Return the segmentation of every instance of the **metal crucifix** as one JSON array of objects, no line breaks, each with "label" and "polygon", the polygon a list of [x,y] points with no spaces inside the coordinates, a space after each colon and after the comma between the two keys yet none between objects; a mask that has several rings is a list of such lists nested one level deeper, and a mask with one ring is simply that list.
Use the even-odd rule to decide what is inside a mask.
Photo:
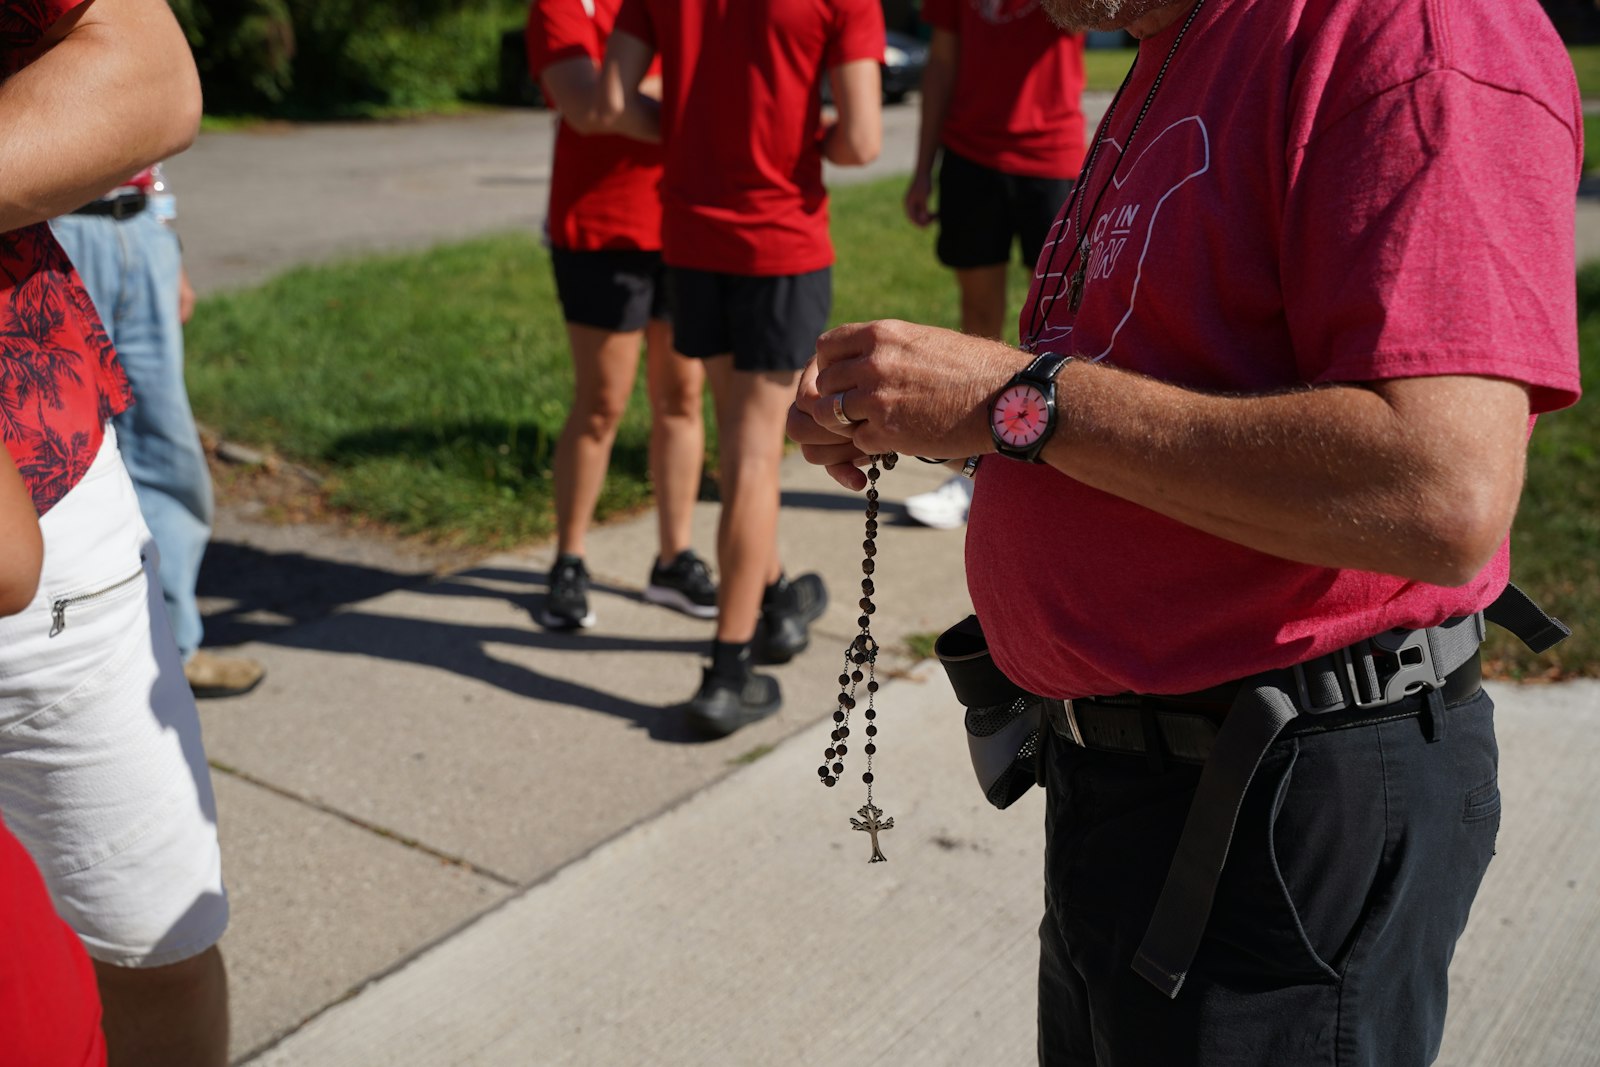
[{"label": "metal crucifix", "polygon": [[858,812],[863,818],[861,819],[851,818],[850,823],[855,830],[870,833],[873,852],[869,862],[873,863],[886,861],[887,857],[882,853],[878,839],[878,832],[895,828],[893,816],[885,821],[880,821],[882,811],[868,801]]}]

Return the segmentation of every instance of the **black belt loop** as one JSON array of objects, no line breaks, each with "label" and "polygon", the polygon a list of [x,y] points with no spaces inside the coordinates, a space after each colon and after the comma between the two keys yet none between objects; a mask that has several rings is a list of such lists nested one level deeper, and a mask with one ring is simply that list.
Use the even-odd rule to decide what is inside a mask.
[{"label": "black belt loop", "polygon": [[1427,690],[1425,709],[1422,714],[1425,738],[1431,744],[1443,739],[1446,726],[1445,703],[1443,687]]},{"label": "black belt loop", "polygon": [[1038,732],[1038,750],[1036,756],[1036,784],[1042,788],[1048,788],[1048,765],[1052,755],[1051,750],[1052,738],[1055,733],[1052,723],[1047,716],[1041,718],[1041,727]]},{"label": "black belt loop", "polygon": [[116,221],[122,221],[137,215],[147,207],[148,195],[142,192],[131,192],[114,197],[96,200],[72,210],[70,214],[104,217],[109,217]]},{"label": "black belt loop", "polygon": [[1144,736],[1146,753],[1150,772],[1155,775],[1163,775],[1166,770],[1166,748],[1155,707],[1146,705],[1140,709],[1141,724]]}]

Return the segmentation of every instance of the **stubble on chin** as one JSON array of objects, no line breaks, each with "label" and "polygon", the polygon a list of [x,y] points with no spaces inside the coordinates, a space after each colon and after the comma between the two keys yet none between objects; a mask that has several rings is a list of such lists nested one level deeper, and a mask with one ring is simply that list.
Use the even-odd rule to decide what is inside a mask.
[{"label": "stubble on chin", "polygon": [[1068,32],[1079,33],[1095,30],[1119,28],[1119,17],[1128,5],[1126,0],[1041,0],[1041,6],[1052,22]]}]

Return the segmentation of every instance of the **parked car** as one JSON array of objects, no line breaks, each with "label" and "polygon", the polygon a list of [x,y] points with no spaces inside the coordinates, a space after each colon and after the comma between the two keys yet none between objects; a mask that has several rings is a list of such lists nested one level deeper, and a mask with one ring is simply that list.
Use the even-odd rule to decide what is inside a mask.
[{"label": "parked car", "polygon": [[927,42],[909,34],[891,29],[887,31],[885,57],[881,67],[884,102],[889,103],[900,103],[910,91],[918,89],[928,60],[929,48]]},{"label": "parked car", "polygon": [[[902,102],[909,92],[918,89],[927,63],[929,51],[928,44],[912,35],[891,29],[886,31],[886,44],[884,60],[880,65],[883,103],[894,104]],[[826,78],[823,79],[822,96],[824,103],[832,103],[831,88]]]}]

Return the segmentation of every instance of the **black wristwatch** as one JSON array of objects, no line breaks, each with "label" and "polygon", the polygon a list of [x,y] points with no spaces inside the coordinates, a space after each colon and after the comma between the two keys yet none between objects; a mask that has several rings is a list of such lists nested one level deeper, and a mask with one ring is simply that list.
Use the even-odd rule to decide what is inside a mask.
[{"label": "black wristwatch", "polygon": [[1039,456],[1057,426],[1056,379],[1062,368],[1075,357],[1054,353],[1039,354],[1025,369],[1015,374],[990,405],[990,428],[997,450],[1002,455],[1029,462],[1040,462]]}]

